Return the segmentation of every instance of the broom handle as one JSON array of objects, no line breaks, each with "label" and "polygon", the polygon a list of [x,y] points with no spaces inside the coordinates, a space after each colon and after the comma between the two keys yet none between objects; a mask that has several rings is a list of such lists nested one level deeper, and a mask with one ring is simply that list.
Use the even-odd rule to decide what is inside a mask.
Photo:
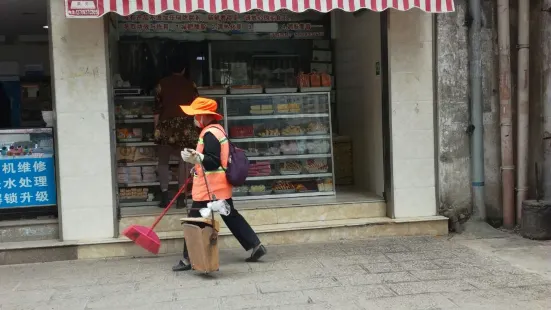
[{"label": "broom handle", "polygon": [[150,232],[154,230],[154,229],[160,221],[172,206],[181,194],[181,193],[187,189],[189,182],[190,181],[192,177],[190,176],[185,182],[184,184],[170,202],[160,215],[158,216],[153,224],[150,229]]}]

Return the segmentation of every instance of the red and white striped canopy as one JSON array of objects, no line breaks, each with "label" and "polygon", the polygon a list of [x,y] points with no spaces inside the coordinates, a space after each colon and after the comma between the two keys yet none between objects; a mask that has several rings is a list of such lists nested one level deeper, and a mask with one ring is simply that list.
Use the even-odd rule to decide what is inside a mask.
[{"label": "red and white striped canopy", "polygon": [[217,13],[228,10],[241,13],[256,9],[268,12],[272,12],[284,9],[294,12],[303,12],[310,9],[325,13],[335,9],[351,12],[361,9],[369,9],[375,11],[383,11],[391,8],[404,11],[414,8],[418,8],[424,11],[434,13],[453,12],[454,8],[453,0],[65,0],[66,8],[66,17],[81,18],[99,17],[107,13],[112,12],[125,16],[138,12],[144,12],[148,14],[155,15],[168,11],[183,13],[190,13],[196,11],[204,11],[210,13]]}]

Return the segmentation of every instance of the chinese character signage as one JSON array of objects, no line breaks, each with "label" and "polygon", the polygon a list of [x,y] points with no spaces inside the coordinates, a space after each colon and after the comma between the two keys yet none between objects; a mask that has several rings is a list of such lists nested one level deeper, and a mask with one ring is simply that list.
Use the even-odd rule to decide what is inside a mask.
[{"label": "chinese character signage", "polygon": [[30,156],[12,157],[2,156],[0,159],[0,208],[13,208],[56,205],[56,188],[54,162],[53,156],[49,155],[43,156]]},{"label": "chinese character signage", "polygon": [[128,16],[119,16],[118,27],[121,35],[132,35],[152,33],[159,35],[171,33],[178,34],[184,34],[198,38],[213,40],[227,40],[230,35],[250,39],[312,39],[326,37],[326,28],[324,21],[324,15],[316,12],[296,13],[285,12],[269,13],[256,11],[245,13],[226,13],[212,14],[199,12],[190,14],[168,13],[160,15],[150,15],[143,13],[138,13]]},{"label": "chinese character signage", "polygon": [[99,17],[98,0],[67,0],[65,5],[66,9],[66,17]]}]

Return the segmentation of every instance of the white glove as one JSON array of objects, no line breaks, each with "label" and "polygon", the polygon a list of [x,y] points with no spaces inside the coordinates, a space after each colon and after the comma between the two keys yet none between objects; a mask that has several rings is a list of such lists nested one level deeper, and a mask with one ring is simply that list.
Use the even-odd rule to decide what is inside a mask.
[{"label": "white glove", "polygon": [[186,148],[181,152],[181,156],[184,161],[193,164],[199,164],[203,161],[204,157],[204,155],[194,150],[189,149]]}]

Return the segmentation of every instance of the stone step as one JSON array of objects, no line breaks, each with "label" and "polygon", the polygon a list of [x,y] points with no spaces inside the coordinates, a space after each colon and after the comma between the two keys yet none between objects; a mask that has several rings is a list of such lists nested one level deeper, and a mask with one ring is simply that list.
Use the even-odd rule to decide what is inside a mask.
[{"label": "stone step", "polygon": [[43,240],[54,240],[59,238],[59,224],[57,219],[35,219],[31,220],[25,220],[3,221],[0,222],[0,243],[9,242],[34,241]]},{"label": "stone step", "polygon": [[[343,240],[358,240],[377,237],[404,236],[431,236],[446,235],[448,231],[448,219],[442,216],[396,219],[378,217],[287,223],[252,226],[266,246],[275,245],[316,243]],[[141,257],[154,256],[123,237],[93,242],[53,241],[54,240],[40,241],[14,242],[0,243],[0,265],[81,259],[95,259],[115,257]],[[158,232],[161,242],[160,255],[182,253],[183,234],[181,230],[166,232]],[[226,228],[221,228],[219,243],[219,248],[240,248],[239,244]]]},{"label": "stone step", "polygon": [[[268,207],[265,206],[259,207],[240,208],[239,211],[252,226],[272,225],[283,224],[307,222],[340,220],[370,218],[382,217],[386,216],[386,203],[382,201],[375,201],[373,202],[341,203],[333,204],[290,206]],[[161,211],[157,208],[152,210],[149,214],[123,215],[119,223],[119,231],[122,231],[131,225],[135,225],[150,226]],[[185,217],[185,211],[176,209],[164,217],[155,229],[158,232],[164,232],[181,231],[181,225],[180,218]],[[222,227],[226,226],[217,213],[215,216],[220,222]]]},{"label": "stone step", "polygon": [[[318,221],[263,225],[253,226],[263,244],[272,245],[316,243],[343,240],[358,240],[376,237],[403,236],[419,236],[426,235],[435,236],[448,234],[448,219],[440,216],[403,219],[392,219],[385,217],[377,217]],[[152,255],[134,244],[124,237],[120,237],[118,242],[80,246],[78,250],[78,258],[129,257],[144,257]],[[160,254],[181,254],[183,242],[183,230],[168,232],[159,232],[158,236],[162,240]],[[227,228],[221,228],[219,242],[219,248],[239,248],[240,246]]]}]

